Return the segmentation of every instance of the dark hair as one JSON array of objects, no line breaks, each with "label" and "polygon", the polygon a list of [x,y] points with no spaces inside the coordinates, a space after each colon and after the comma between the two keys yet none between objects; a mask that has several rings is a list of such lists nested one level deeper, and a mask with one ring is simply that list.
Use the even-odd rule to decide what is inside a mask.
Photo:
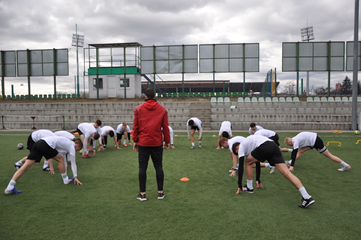
[{"label": "dark hair", "polygon": [[193,120],[189,120],[188,124],[189,126],[193,126],[194,122]]},{"label": "dark hair", "polygon": [[240,145],[240,143],[236,142],[238,143],[234,143],[232,146],[232,151],[234,154],[238,154],[238,151],[236,151],[236,147]]},{"label": "dark hair", "polygon": [[98,140],[100,136],[98,132],[95,132],[93,138],[95,139],[93,140]]},{"label": "dark hair", "polygon": [[223,133],[222,131],[222,136],[226,138],[229,138],[229,133],[225,131]]},{"label": "dark hair", "polygon": [[102,121],[98,119],[98,121],[97,119],[95,123],[99,126],[101,126],[102,122]]},{"label": "dark hair", "polygon": [[256,124],[255,123],[251,123],[250,126],[252,128],[256,126]]},{"label": "dark hair", "polygon": [[74,138],[73,141],[77,146],[78,144],[81,149],[83,148],[83,144],[80,138]]},{"label": "dark hair", "polygon": [[109,133],[109,136],[112,137],[114,136],[114,131],[111,130]]},{"label": "dark hair", "polygon": [[145,95],[146,95],[148,99],[154,99],[155,97],[155,92],[153,88],[149,88],[145,90]]}]

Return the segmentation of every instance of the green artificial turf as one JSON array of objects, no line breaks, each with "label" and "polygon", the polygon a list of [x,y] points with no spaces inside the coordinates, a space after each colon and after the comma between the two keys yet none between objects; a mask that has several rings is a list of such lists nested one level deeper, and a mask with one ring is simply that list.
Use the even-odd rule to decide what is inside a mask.
[{"label": "green artificial turf", "polygon": [[[338,172],[339,164],[333,162],[314,150],[308,151],[296,162],[294,174],[300,179],[309,193],[317,202],[305,210],[296,206],[301,203],[301,196],[297,189],[277,171],[273,174],[269,174],[269,169],[262,169],[262,177],[263,189],[255,189],[254,194],[244,193],[237,195],[237,178],[229,176],[228,170],[233,166],[228,149],[217,150],[217,133],[204,133],[202,149],[198,149],[198,141],[193,151],[185,133],[175,133],[174,141],[176,148],[164,151],[164,168],[165,176],[164,191],[166,195],[165,200],[157,200],[157,189],[154,170],[151,161],[148,168],[147,193],[147,201],[141,202],[135,198],[139,191],[138,177],[137,153],[133,152],[131,147],[123,147],[118,151],[110,141],[107,150],[98,153],[90,159],[83,159],[77,153],[78,178],[84,185],[63,185],[58,168],[55,175],[42,171],[42,164],[32,166],[21,178],[16,185],[16,190],[22,190],[21,194],[8,196],[1,192],[0,197],[0,239],[190,239],[359,239],[361,234],[360,202],[361,198],[360,188],[361,164],[359,157],[361,144],[355,144],[361,136],[348,133],[319,133],[325,144],[329,141],[340,141],[342,146],[331,142],[328,148],[332,154],[338,156],[351,165],[352,169],[345,172]],[[0,132],[1,154],[0,182],[3,192],[15,171],[14,163],[28,154],[28,150],[17,150],[16,145],[21,141],[25,146],[29,132]],[[294,137],[297,133],[279,133],[281,145],[286,136]],[[290,153],[282,153],[286,160],[290,159]],[[179,180],[184,177],[190,178],[186,183]],[[72,177],[70,165],[67,174]],[[234,134],[246,136],[246,132]]]}]

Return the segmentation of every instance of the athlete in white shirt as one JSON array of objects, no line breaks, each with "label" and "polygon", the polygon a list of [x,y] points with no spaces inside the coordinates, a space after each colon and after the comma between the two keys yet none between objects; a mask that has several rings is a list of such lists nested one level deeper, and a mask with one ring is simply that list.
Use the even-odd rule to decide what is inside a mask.
[{"label": "athlete in white shirt", "polygon": [[223,121],[221,124],[221,126],[219,132],[218,140],[218,144],[216,149],[220,149],[221,146],[220,141],[222,137],[224,137],[228,139],[231,139],[232,137],[232,129],[231,122],[227,121]]},{"label": "athlete in white shirt", "polygon": [[[203,131],[202,127],[202,123],[198,118],[194,117],[187,120],[187,126],[188,140],[192,142],[192,146],[191,149],[193,149],[195,148],[194,143],[194,134],[196,130],[198,130],[199,136],[198,140],[199,142],[199,148],[203,147],[202,146],[201,142],[202,138],[202,131]],[[191,133],[191,137],[190,135]]]},{"label": "athlete in white shirt", "polygon": [[81,140],[77,139],[72,141],[64,137],[51,136],[43,138],[35,143],[32,148],[30,153],[27,158],[23,166],[17,171],[16,171],[4,192],[8,195],[21,193],[21,191],[16,190],[14,187],[16,183],[25,172],[33,165],[35,161],[41,159],[43,156],[47,159],[53,159],[57,161],[59,170],[60,170],[63,181],[64,184],[68,184],[74,180],[74,184],[81,185],[83,184],[77,179],[77,175],[76,168],[74,170],[72,167],[74,177],[68,178],[65,168],[64,160],[61,154],[65,154],[68,153],[71,161],[75,162],[75,152],[81,149],[82,145]]},{"label": "athlete in white shirt", "polygon": [[[235,193],[238,194],[242,191],[253,193],[253,176],[252,163],[263,162],[266,160],[276,166],[283,176],[289,180],[300,192],[303,198],[302,203],[298,206],[302,208],[306,208],[311,205],[315,202],[310,195],[309,195],[299,179],[291,173],[285,163],[280,150],[276,143],[266,137],[258,135],[251,135],[244,140],[241,144],[237,143],[233,144],[233,152],[238,154],[239,160],[238,185],[238,191]],[[247,185],[243,186],[242,187],[243,168],[243,164],[245,156],[247,156],[245,163],[247,180]]]},{"label": "athlete in white shirt", "polygon": [[126,124],[128,123],[124,122],[123,123],[118,125],[117,128],[116,132],[117,134],[117,140],[118,144],[121,144],[122,135],[124,135],[124,137],[123,146],[127,147],[126,140],[128,137],[128,143],[131,147],[132,146],[130,138],[130,127]]},{"label": "athlete in white shirt", "polygon": [[[221,145],[225,148],[229,148],[233,164],[232,169],[229,171],[231,172],[230,176],[236,176],[236,171],[237,173],[239,164],[238,162],[238,158],[236,154],[234,154],[232,148],[234,143],[241,143],[247,138],[245,138],[241,136],[236,136],[231,139],[228,139],[224,137],[221,140]],[[260,167],[267,167],[271,169],[271,171],[273,170],[273,172],[271,172],[269,173],[274,173],[273,166],[272,166],[268,163],[260,163]],[[256,165],[255,165],[252,167],[256,167]],[[261,187],[263,185],[258,185]],[[260,180],[259,183],[260,184]]]},{"label": "athlete in white shirt", "polygon": [[[94,156],[96,152],[92,145],[90,147],[92,138],[95,140],[98,140],[100,136],[93,124],[89,123],[81,123],[80,125],[79,123],[77,130],[75,130],[79,133],[80,137],[81,140],[83,144],[82,157],[85,158],[91,158],[89,154],[89,150],[93,150],[93,154]],[[96,120],[99,121],[101,120]]]},{"label": "athlete in white shirt", "polygon": [[285,139],[285,144],[288,146],[293,146],[293,149],[290,161],[286,161],[286,164],[290,166],[291,172],[294,168],[294,163],[304,152],[314,148],[320,153],[333,161],[341,164],[343,166],[337,171],[345,171],[351,169],[351,166],[336,156],[331,154],[328,150],[324,145],[322,139],[317,136],[317,133],[309,132],[301,132],[294,137]]},{"label": "athlete in white shirt", "polygon": [[[38,130],[31,133],[28,138],[27,143],[27,148],[30,152],[33,145],[42,138],[45,137],[50,136],[54,136],[54,134],[52,131],[43,129],[45,130]],[[48,159],[46,159],[44,160],[43,171],[51,171],[53,168],[51,161],[50,162],[50,168]],[[14,167],[18,170],[25,162],[27,158],[27,156],[25,157],[14,164]],[[39,164],[39,163],[41,159],[37,161],[35,161],[35,164]]]},{"label": "athlete in white shirt", "polygon": [[[75,136],[67,131],[57,131],[53,133],[57,136],[64,137],[72,141],[77,138]],[[68,156],[67,158],[67,154],[60,153],[64,159],[65,167],[66,172],[67,170],[67,165],[70,164],[71,164],[72,170],[74,166],[72,165],[75,164],[76,164],[74,160],[74,163],[72,163],[71,159]],[[49,161],[50,168],[50,172],[51,174],[55,174],[54,168],[52,166],[51,161]],[[68,161],[67,159],[68,158]],[[76,168],[76,165],[75,166]]]},{"label": "athlete in white shirt", "polygon": [[110,126],[103,126],[101,129],[101,136],[103,144],[103,148],[106,148],[107,146],[107,138],[108,134],[111,138],[113,138],[115,145],[116,148],[117,146],[117,149],[121,149],[116,139],[115,132],[114,128],[113,128]]},{"label": "athlete in white shirt", "polygon": [[249,133],[250,135],[255,134],[256,131],[263,129],[263,127],[259,126],[254,123],[252,123],[250,124]]}]

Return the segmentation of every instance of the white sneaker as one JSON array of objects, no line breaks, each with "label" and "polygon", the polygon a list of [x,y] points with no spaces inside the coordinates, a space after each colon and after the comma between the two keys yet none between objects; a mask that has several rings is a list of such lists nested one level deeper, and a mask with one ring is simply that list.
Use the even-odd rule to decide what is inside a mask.
[{"label": "white sneaker", "polygon": [[285,162],[287,166],[291,166],[291,164],[292,160],[288,160],[290,161],[285,161]]},{"label": "white sneaker", "polygon": [[270,172],[270,174],[273,174],[275,171],[276,167],[274,166],[272,166]]},{"label": "white sneaker", "polygon": [[351,169],[351,167],[349,164],[347,167],[343,167],[337,170],[340,171],[345,171]]},{"label": "white sneaker", "polygon": [[74,181],[74,177],[69,177],[67,181],[64,182],[64,184],[68,184]]}]

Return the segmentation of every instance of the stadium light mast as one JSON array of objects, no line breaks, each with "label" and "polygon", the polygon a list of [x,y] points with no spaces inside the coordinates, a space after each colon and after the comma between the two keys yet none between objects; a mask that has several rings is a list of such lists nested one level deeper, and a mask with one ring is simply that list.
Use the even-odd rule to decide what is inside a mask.
[{"label": "stadium light mast", "polygon": [[[73,34],[72,41],[72,46],[76,46],[76,52],[77,70],[77,97],[80,97],[79,90],[79,70],[78,53],[78,47],[80,47],[82,48],[84,44],[84,35],[78,35],[77,32],[77,23],[76,25],[76,32],[77,33]],[[84,93],[85,95],[85,92]]]},{"label": "stadium light mast", "polygon": [[[303,42],[308,42],[315,39],[313,30],[313,26],[308,26],[310,27],[302,28],[301,29],[301,37]],[[309,96],[309,71],[307,71],[306,86],[306,96]],[[298,89],[298,86],[297,87]]]}]

